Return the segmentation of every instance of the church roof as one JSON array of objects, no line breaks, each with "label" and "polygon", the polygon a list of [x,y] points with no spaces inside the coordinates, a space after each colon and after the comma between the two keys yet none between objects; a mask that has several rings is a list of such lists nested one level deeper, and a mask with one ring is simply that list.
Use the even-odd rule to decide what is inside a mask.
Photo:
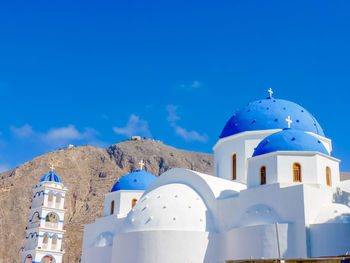
[{"label": "church roof", "polygon": [[40,180],[40,182],[46,181],[55,182],[62,183],[62,182],[58,175],[56,174],[52,171],[48,172],[50,173],[44,175]]},{"label": "church roof", "polygon": [[226,137],[246,131],[263,130],[280,129],[287,128],[287,124],[285,121],[286,116],[290,116],[293,121],[293,128],[304,131],[312,132],[319,135],[324,136],[324,133],[321,127],[315,118],[306,110],[298,104],[285,100],[268,97],[268,98],[249,103],[243,108],[237,111],[226,124],[220,136],[220,139]]},{"label": "church roof", "polygon": [[298,130],[294,129],[285,129],[281,131],[268,136],[260,142],[258,146],[256,147],[252,157],[268,153],[279,151],[296,151],[319,152],[328,155],[330,155],[320,140],[313,136],[303,131]]},{"label": "church roof", "polygon": [[143,170],[137,170],[137,171],[130,173],[126,175],[121,178],[116,182],[111,190],[111,192],[122,190],[146,190],[151,183],[156,179],[156,176],[147,172]]}]

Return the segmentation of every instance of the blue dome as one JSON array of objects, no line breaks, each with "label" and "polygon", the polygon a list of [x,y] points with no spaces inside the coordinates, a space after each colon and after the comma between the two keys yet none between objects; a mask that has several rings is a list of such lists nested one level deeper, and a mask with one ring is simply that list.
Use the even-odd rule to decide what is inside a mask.
[{"label": "blue dome", "polygon": [[298,151],[317,152],[329,155],[328,151],[327,151],[322,142],[313,136],[309,134],[299,130],[291,129],[285,129],[285,130],[278,132],[268,136],[263,140],[259,144],[255,149],[253,156],[257,156],[268,153],[279,151]]},{"label": "blue dome", "polygon": [[48,172],[50,173],[44,175],[41,179],[40,182],[46,181],[55,182],[62,183],[62,182],[58,175],[57,175],[52,171]]},{"label": "blue dome", "polygon": [[242,109],[236,112],[226,124],[220,136],[222,138],[247,131],[261,130],[282,129],[287,128],[287,124],[285,120],[289,115],[293,122],[291,128],[311,132],[323,136],[325,135],[321,127],[317,121],[309,112],[299,105],[289,101],[271,98],[267,98],[265,99],[250,103]]},{"label": "blue dome", "polygon": [[136,171],[128,174],[119,179],[114,185],[110,192],[112,192],[120,190],[146,190],[150,185],[156,178],[156,176],[147,172],[143,170],[138,170]]}]

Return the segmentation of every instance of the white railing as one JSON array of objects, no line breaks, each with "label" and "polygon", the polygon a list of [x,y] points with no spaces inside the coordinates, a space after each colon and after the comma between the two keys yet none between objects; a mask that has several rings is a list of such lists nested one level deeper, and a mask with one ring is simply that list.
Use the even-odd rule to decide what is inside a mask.
[{"label": "white railing", "polygon": [[51,248],[52,250],[56,250],[57,248],[57,244],[52,244]]},{"label": "white railing", "polygon": [[48,201],[48,205],[49,207],[53,207],[53,202],[52,201]]},{"label": "white railing", "polygon": [[48,248],[48,244],[47,243],[43,243],[42,245],[42,249],[46,250]]},{"label": "white railing", "polygon": [[55,206],[56,208],[60,208],[60,203],[57,203],[56,201]]},{"label": "white railing", "polygon": [[45,222],[45,226],[49,228],[58,228],[58,223],[50,222]]}]

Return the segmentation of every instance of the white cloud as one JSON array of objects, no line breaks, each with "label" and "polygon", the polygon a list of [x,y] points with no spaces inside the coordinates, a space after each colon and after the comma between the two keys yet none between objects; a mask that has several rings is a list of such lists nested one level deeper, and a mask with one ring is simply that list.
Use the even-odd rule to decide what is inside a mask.
[{"label": "white cloud", "polygon": [[166,108],[168,112],[168,116],[167,119],[171,126],[174,128],[175,134],[187,141],[191,141],[206,142],[208,141],[208,137],[207,134],[201,134],[194,130],[190,131],[187,130],[187,129],[177,125],[177,121],[181,119],[180,118],[177,113],[178,106],[169,104]]},{"label": "white cloud", "polygon": [[139,135],[140,136],[144,136],[149,138],[152,136],[148,126],[148,122],[145,120],[140,119],[140,117],[136,115],[132,114],[131,114],[127,123],[125,127],[113,127],[113,131],[117,134],[124,135],[128,137]]},{"label": "white cloud", "polygon": [[95,138],[98,133],[97,131],[91,128],[86,128],[82,133],[73,125],[63,126],[65,127],[51,128],[45,133],[35,131],[30,125],[26,124],[25,126],[19,127],[11,126],[10,129],[15,136],[22,139],[30,137],[34,143],[43,143],[50,146],[55,147],[63,147],[78,141],[83,142],[94,145],[101,145],[104,143],[99,141]]},{"label": "white cloud", "polygon": [[193,81],[191,85],[191,87],[195,89],[195,88],[199,88],[201,85],[202,84],[198,81]]},{"label": "white cloud", "polygon": [[195,90],[200,88],[201,86],[201,82],[197,81],[192,81],[190,82],[182,83],[179,85],[177,86],[181,89],[189,91]]},{"label": "white cloud", "polygon": [[44,141],[48,144],[54,146],[62,147],[74,142],[75,141],[87,140],[88,141],[93,140],[95,136],[99,133],[98,132],[91,128],[86,128],[84,132],[80,132],[74,125],[69,125],[65,127],[55,128],[51,128],[48,132],[44,134],[39,134],[43,141]]},{"label": "white cloud", "polygon": [[171,105],[167,105],[166,110],[167,108],[168,114],[167,120],[172,124],[177,123],[175,122],[181,118],[177,115],[177,112],[178,106],[173,105],[169,104]]},{"label": "white cloud", "polygon": [[205,134],[200,135],[197,131],[191,130],[193,131],[188,131],[184,128],[177,126],[175,126],[175,133],[179,136],[183,138],[184,140],[188,141],[192,141],[207,142],[208,140],[208,136]]},{"label": "white cloud", "polygon": [[28,137],[33,135],[34,133],[34,132],[31,125],[25,124],[24,126],[20,127],[11,126],[10,129],[15,136],[22,138]]}]

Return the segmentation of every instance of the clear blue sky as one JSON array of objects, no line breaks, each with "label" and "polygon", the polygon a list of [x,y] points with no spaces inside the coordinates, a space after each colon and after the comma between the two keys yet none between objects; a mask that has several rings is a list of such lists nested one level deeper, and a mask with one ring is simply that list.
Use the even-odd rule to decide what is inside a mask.
[{"label": "clear blue sky", "polygon": [[268,96],[267,89],[271,87],[275,92],[275,97],[291,100],[302,105],[316,117],[329,138],[333,140],[333,156],[342,159],[341,167],[342,171],[350,171],[349,107],[350,67],[350,1],[176,1],[41,1],[15,1],[3,1],[0,5],[0,76],[1,103],[0,142],[0,170],[14,167],[38,155],[71,143],[76,145],[89,144],[105,146],[118,142],[134,134],[160,139],[165,143],[178,148],[197,151],[210,152],[226,122],[235,111],[247,103]]}]

